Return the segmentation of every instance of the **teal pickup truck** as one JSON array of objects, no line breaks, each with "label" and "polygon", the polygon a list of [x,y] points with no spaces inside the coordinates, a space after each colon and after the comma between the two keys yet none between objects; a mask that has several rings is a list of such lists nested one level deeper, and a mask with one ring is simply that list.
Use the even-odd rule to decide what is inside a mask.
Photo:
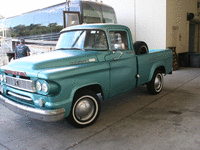
[{"label": "teal pickup truck", "polygon": [[146,84],[150,94],[156,94],[160,93],[163,87],[163,76],[172,72],[172,68],[173,58],[171,50],[149,50],[146,43],[140,41],[133,44],[131,32],[129,28],[123,25],[105,24],[88,24],[69,27],[62,30],[55,51],[39,55],[30,56],[16,60],[6,66],[0,67],[0,92],[0,103],[11,110],[24,116],[45,121],[57,121],[66,118],[68,122],[77,127],[85,127],[94,123],[97,119],[100,113],[101,107],[101,103],[97,94],[101,94],[104,100],[130,90],[141,85]]}]

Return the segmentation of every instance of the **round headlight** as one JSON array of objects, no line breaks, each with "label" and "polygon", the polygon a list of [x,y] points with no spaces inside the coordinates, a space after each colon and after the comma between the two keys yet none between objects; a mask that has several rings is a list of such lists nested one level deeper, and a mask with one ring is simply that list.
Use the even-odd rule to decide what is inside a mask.
[{"label": "round headlight", "polygon": [[41,83],[38,81],[36,83],[36,89],[39,91],[41,91],[42,87]]},{"label": "round headlight", "polygon": [[3,80],[3,76],[4,75],[0,74],[0,79],[1,83]]},{"label": "round headlight", "polygon": [[47,83],[43,83],[42,86],[42,91],[46,93],[47,93],[48,89],[48,87]]}]

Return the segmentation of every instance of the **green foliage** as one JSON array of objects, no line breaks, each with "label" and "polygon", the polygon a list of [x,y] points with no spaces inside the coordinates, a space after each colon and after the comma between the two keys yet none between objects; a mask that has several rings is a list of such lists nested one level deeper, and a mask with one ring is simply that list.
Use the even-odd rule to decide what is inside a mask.
[{"label": "green foliage", "polygon": [[58,23],[51,23],[47,26],[43,26],[40,24],[30,24],[29,26],[21,25],[20,25],[13,27],[10,28],[12,38],[13,37],[20,37],[27,36],[38,35],[52,33],[56,33],[61,32],[59,31],[63,29],[63,26],[59,25],[56,24]]}]

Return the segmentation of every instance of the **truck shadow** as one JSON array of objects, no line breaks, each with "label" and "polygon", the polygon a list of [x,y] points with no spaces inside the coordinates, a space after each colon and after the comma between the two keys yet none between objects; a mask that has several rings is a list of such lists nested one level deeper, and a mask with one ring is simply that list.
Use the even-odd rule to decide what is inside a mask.
[{"label": "truck shadow", "polygon": [[[128,112],[126,113],[132,113],[132,110],[131,112],[127,111],[130,110],[132,107],[132,105],[139,106],[143,104],[138,104],[141,98],[145,96],[143,95],[148,95],[148,93],[145,86],[143,86],[130,91],[125,93],[104,101],[101,96],[102,95],[98,95],[100,99],[102,102],[102,107],[99,119],[97,121],[95,124],[86,128],[90,128],[96,125],[96,123],[100,125],[105,127],[105,125],[109,125],[109,122],[108,120],[111,116],[112,118],[113,113],[119,116],[118,113],[124,109]],[[50,129],[51,130],[57,130],[57,132],[61,132],[64,130],[76,130],[78,129],[74,127],[67,123],[68,122],[64,119],[61,120],[56,122],[46,122],[29,118],[27,117],[21,117],[17,120],[17,126],[18,124],[19,128],[30,128],[39,131],[43,133],[48,133]],[[111,122],[115,121],[119,118],[114,118]],[[105,122],[106,120],[106,124]]]},{"label": "truck shadow", "polygon": [[[110,99],[106,100],[102,99],[101,95],[98,95],[102,103],[101,111],[100,116],[99,118],[95,124],[86,128],[106,128],[104,127],[112,124],[128,116],[138,110],[147,105],[157,98],[162,96],[162,94],[161,93],[157,95],[150,95],[147,91],[146,86],[141,86],[130,91],[114,97]],[[22,117],[17,120],[17,125],[18,125],[22,128],[31,128],[39,131],[43,133],[48,133],[50,129],[51,131],[56,130],[61,132],[64,130],[76,130],[78,129],[74,127],[67,123],[68,122],[64,119],[61,120],[56,122],[45,122],[33,119],[26,117]]]},{"label": "truck shadow", "polygon": [[[178,115],[174,117],[172,116],[170,121],[175,125],[180,126],[181,118],[182,113],[187,110],[179,110],[179,106],[175,99],[170,99],[170,97],[184,97],[183,103],[181,103],[183,108],[190,103],[188,101],[192,94],[186,95],[185,94],[186,91],[184,90],[174,92],[170,92],[174,90],[170,88],[163,90],[160,94],[156,95],[149,95],[146,89],[146,86],[142,86],[133,90],[105,101],[102,101],[102,107],[100,117],[94,125],[81,129],[76,128],[67,123],[64,119],[56,122],[45,122],[32,119],[25,117],[16,117],[14,121],[15,128],[16,130],[12,131],[12,135],[20,136],[25,138],[34,143],[40,144],[44,144],[46,141],[38,141],[38,137],[41,139],[47,139],[46,143],[52,142],[51,145],[57,144],[61,146],[65,149],[76,143],[84,140],[94,136],[99,133],[100,133],[106,129],[109,129],[120,122],[129,118],[128,120],[134,122],[144,122],[144,120],[151,123],[163,118],[163,115]],[[166,117],[164,116],[164,120]],[[177,122],[177,118],[179,119]],[[176,121],[173,120],[176,119]],[[54,140],[59,139],[60,140]]]},{"label": "truck shadow", "polygon": [[[175,88],[177,92],[177,90],[175,86],[167,85],[160,94],[156,95],[150,95],[147,91],[146,86],[141,86],[123,94],[119,95],[107,100],[103,100],[101,96],[102,95],[98,95],[102,103],[101,111],[100,116],[96,123],[93,125],[83,129],[104,128],[112,124],[124,118],[125,118],[138,111],[152,103],[158,99],[173,91]],[[23,127],[27,127],[42,131],[43,132],[49,132],[46,130],[60,130],[61,133],[64,130],[79,130],[67,123],[68,122],[64,119],[56,122],[45,122],[28,118],[26,117],[22,117],[17,121],[19,126],[20,124],[22,128]],[[184,89],[179,89],[178,92],[185,93]]]}]

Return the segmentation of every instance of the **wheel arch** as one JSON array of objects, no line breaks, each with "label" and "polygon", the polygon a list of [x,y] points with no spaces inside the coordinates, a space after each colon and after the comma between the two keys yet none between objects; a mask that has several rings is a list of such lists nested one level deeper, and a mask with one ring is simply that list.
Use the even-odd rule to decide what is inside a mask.
[{"label": "wheel arch", "polygon": [[95,94],[101,93],[101,94],[103,98],[103,92],[102,88],[99,84],[95,83],[94,84],[90,84],[81,86],[80,87],[75,89],[73,93],[74,93],[73,96],[73,97],[78,93],[84,90],[89,90],[95,92]]},{"label": "wheel arch", "polygon": [[151,69],[149,77],[148,82],[150,82],[153,76],[155,71],[158,70],[162,72],[160,73],[166,74],[165,63],[163,62],[158,62],[154,64]]},{"label": "wheel arch", "polygon": [[[73,97],[70,113],[66,118],[68,122],[69,123],[74,126],[80,128],[82,128],[93,124],[98,118],[100,113],[101,107],[101,103],[99,98],[96,94],[100,92],[101,93],[102,93],[102,89],[100,85],[98,84],[91,84],[89,85],[82,86],[78,88],[77,87],[74,91],[72,95]],[[93,104],[95,105],[87,105],[85,106],[94,106],[92,110],[91,109],[85,110],[85,108],[81,109],[83,108],[81,107],[86,105],[85,104],[86,102],[90,102],[88,101],[92,102],[90,104],[94,103]],[[81,101],[83,99],[85,100],[83,105]],[[81,115],[82,111],[86,111],[83,114],[83,116]],[[80,106],[78,105],[82,105],[82,106]],[[75,110],[79,109],[78,110],[78,111]],[[85,107],[87,108],[89,107]],[[80,108],[80,112],[79,110]]]},{"label": "wheel arch", "polygon": [[[69,116],[70,111],[74,100],[75,95],[79,92],[83,91],[84,90],[90,90],[94,92],[95,92],[95,94],[101,93],[102,98],[104,99],[105,97],[104,98],[104,93],[100,84],[96,83],[91,84],[93,83],[89,84],[88,84],[76,87],[71,90],[71,93],[68,100],[68,107],[66,107],[66,110],[69,110],[67,111],[66,112],[65,117]],[[70,109],[70,110],[67,109],[71,108]]]}]

